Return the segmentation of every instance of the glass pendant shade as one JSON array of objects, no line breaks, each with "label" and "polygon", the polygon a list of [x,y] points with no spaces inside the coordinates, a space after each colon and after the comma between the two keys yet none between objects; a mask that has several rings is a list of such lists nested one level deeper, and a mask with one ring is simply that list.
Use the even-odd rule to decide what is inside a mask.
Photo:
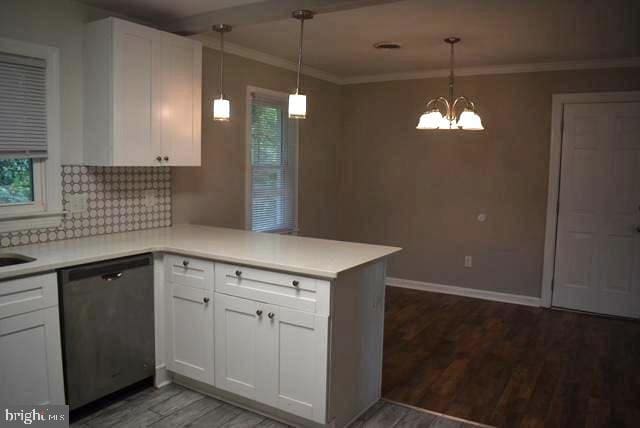
[{"label": "glass pendant shade", "polygon": [[225,99],[221,96],[220,98],[214,100],[213,107],[213,119],[217,121],[230,121],[230,104],[229,100]]},{"label": "glass pendant shade", "polygon": [[288,112],[289,118],[294,119],[305,119],[307,111],[306,104],[306,95],[295,93],[297,94],[290,94],[289,97],[288,108]]},{"label": "glass pendant shade", "polygon": [[419,129],[437,129],[442,120],[443,117],[439,110],[435,109],[434,110],[428,111],[422,114],[419,120],[419,122],[416,128]]},{"label": "glass pendant shade", "polygon": [[469,109],[465,109],[461,115],[457,125],[462,129],[467,130],[484,130],[480,116],[475,112]]}]

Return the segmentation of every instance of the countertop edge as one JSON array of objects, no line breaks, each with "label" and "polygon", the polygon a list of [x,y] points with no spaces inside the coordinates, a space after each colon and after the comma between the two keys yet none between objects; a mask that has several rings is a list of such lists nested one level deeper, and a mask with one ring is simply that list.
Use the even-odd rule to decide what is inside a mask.
[{"label": "countertop edge", "polygon": [[98,262],[106,260],[148,253],[167,253],[178,254],[213,261],[253,266],[265,269],[294,273],[329,280],[335,280],[340,273],[389,256],[402,250],[397,247],[388,247],[391,251],[384,255],[367,260],[337,272],[312,269],[296,266],[240,258],[208,253],[169,246],[151,246],[131,250],[115,251],[106,255],[82,257],[67,261],[29,266],[29,263],[18,265],[7,271],[0,270],[0,281],[26,276],[53,271],[64,268]]}]

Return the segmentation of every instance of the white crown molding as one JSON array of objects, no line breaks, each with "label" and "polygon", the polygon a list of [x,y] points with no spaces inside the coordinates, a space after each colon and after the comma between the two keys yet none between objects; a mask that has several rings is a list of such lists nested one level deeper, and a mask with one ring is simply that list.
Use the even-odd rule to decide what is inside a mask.
[{"label": "white crown molding", "polygon": [[[491,66],[465,67],[456,68],[455,72],[456,76],[491,75],[556,71],[575,70],[604,69],[613,68],[627,68],[640,67],[640,57],[633,57],[620,59],[562,62],[519,64]],[[369,83],[391,81],[412,80],[432,78],[446,77],[450,74],[448,69],[440,69],[438,70],[429,70],[421,71],[358,76],[343,78],[341,80],[342,84],[354,84]]]},{"label": "white crown molding", "polygon": [[[456,68],[455,72],[456,76],[492,75],[556,71],[622,68],[631,68],[640,67],[640,57],[616,59],[583,61],[520,64],[489,66],[465,67]],[[321,70],[307,66],[303,70],[303,74],[339,85],[346,85],[392,81],[412,80],[447,77],[449,73],[449,69],[428,70],[420,71],[343,77]],[[291,71],[297,71],[297,64],[288,60],[269,54],[235,44],[226,42],[225,47],[226,52],[242,57]],[[197,34],[189,37],[201,42],[207,47],[219,51],[219,45],[217,41],[203,34]]]},{"label": "white crown molding", "polygon": [[[297,64],[288,60],[255,50],[231,43],[225,41],[225,52],[266,64],[292,71],[297,71]],[[333,74],[307,66],[303,66],[303,74],[309,76],[322,80],[337,84],[343,84],[343,79]],[[202,34],[197,34],[189,37],[203,43],[204,46],[215,50],[219,50],[219,45],[218,41],[212,39],[212,38]]]},{"label": "white crown molding", "polygon": [[386,277],[386,285],[396,287],[446,294],[475,298],[485,300],[529,306],[537,307],[541,306],[541,298],[535,297],[489,291],[455,286],[431,283],[390,277]]}]

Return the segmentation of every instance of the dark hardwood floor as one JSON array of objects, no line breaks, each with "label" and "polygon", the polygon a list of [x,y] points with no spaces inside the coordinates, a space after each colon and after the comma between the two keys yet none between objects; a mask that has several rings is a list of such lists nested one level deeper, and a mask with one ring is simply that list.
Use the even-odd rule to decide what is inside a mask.
[{"label": "dark hardwood floor", "polygon": [[611,319],[575,313],[491,302],[468,298],[390,287],[387,291],[383,383],[383,396],[388,399],[453,416],[500,427],[640,427],[640,322]]}]

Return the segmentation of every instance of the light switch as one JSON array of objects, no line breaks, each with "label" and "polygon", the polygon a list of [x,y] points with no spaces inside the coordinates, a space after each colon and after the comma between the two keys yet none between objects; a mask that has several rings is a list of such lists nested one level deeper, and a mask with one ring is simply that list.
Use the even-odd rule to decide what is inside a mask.
[{"label": "light switch", "polygon": [[154,189],[148,189],[143,191],[143,198],[142,203],[145,207],[150,208],[156,205],[157,203],[157,199],[156,190]]},{"label": "light switch", "polygon": [[86,212],[88,209],[88,193],[84,192],[85,193],[67,194],[67,210],[71,213],[77,213]]},{"label": "light switch", "polygon": [[472,266],[472,256],[468,255],[469,256],[465,256],[464,263],[464,267],[469,268],[473,267]]}]

